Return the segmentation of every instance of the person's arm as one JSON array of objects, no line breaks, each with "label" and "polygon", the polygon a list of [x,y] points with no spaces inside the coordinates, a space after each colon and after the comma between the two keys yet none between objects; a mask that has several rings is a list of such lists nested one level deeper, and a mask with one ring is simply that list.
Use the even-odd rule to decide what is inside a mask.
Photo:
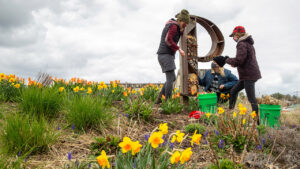
[{"label": "person's arm", "polygon": [[224,84],[224,89],[228,89],[232,88],[236,83],[237,85],[238,79],[235,75],[230,72],[229,73],[228,78],[228,82]]},{"label": "person's arm", "polygon": [[237,53],[235,58],[230,58],[226,59],[226,63],[229,64],[234,67],[239,67],[237,66],[243,65],[247,57],[247,44],[243,42],[240,42],[237,46]]},{"label": "person's arm", "polygon": [[166,44],[175,52],[179,49],[179,46],[174,42],[173,38],[177,33],[177,25],[174,24],[170,26],[165,39]]}]

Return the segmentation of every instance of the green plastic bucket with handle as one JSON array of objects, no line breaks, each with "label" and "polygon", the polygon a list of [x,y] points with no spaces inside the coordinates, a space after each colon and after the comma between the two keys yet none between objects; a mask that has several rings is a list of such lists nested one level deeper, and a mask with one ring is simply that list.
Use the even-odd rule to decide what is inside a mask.
[{"label": "green plastic bucket with handle", "polygon": [[208,93],[206,94],[199,94],[198,97],[199,103],[199,107],[200,111],[207,113],[209,112],[210,113],[215,113],[217,110],[217,97],[216,93]]},{"label": "green plastic bucket with handle", "polygon": [[279,121],[281,109],[281,105],[276,105],[260,104],[260,122],[269,126],[270,127],[280,127],[280,121]]}]

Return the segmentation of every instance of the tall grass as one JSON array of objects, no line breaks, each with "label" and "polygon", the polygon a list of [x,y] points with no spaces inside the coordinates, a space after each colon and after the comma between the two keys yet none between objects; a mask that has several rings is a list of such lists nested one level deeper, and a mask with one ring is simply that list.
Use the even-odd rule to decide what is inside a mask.
[{"label": "tall grass", "polygon": [[69,112],[67,116],[70,125],[74,125],[76,130],[79,131],[86,131],[89,129],[94,129],[99,131],[109,125],[113,118],[113,113],[109,112],[109,108],[105,105],[105,100],[87,95],[86,96],[76,97],[70,101],[69,106]]},{"label": "tall grass", "polygon": [[62,109],[63,101],[63,93],[59,93],[58,89],[54,88],[44,87],[46,88],[31,87],[26,88],[21,95],[22,101],[20,104],[21,111],[28,114],[33,115],[40,116],[44,116],[48,118],[52,118],[57,116],[58,112]]},{"label": "tall grass", "polygon": [[37,120],[36,118],[32,119],[29,115],[25,115],[17,113],[18,114],[9,114],[6,119],[6,122],[4,122],[3,127],[0,132],[0,138],[1,142],[0,144],[2,149],[6,153],[14,155],[18,154],[21,155],[28,153],[34,154],[44,152],[48,150],[49,146],[57,140],[58,134],[54,132],[45,119],[45,118],[41,117]]}]

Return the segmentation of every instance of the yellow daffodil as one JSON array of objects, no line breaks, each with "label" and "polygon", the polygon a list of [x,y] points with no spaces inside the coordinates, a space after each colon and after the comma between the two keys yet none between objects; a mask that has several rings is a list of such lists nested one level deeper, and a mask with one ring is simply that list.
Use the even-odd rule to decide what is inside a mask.
[{"label": "yellow daffodil", "polygon": [[227,98],[231,97],[230,96],[229,92],[227,95]]},{"label": "yellow daffodil", "polygon": [[13,86],[18,89],[20,86],[20,84],[16,84],[16,85]]},{"label": "yellow daffodil", "polygon": [[103,86],[104,89],[107,89],[108,87],[105,83]]},{"label": "yellow daffodil", "polygon": [[77,86],[74,88],[73,89],[74,92],[78,92],[79,90],[79,86]]},{"label": "yellow daffodil", "polygon": [[155,132],[150,136],[149,141],[150,144],[151,142],[151,146],[155,149],[160,145],[158,144],[161,144],[165,141],[162,139],[163,135],[161,132]]},{"label": "yellow daffodil", "polygon": [[122,149],[122,153],[126,153],[131,150],[132,150],[132,143],[133,143],[129,137],[124,137],[123,140],[123,142],[119,143],[119,145]]},{"label": "yellow daffodil", "polygon": [[137,142],[132,142],[132,155],[134,155],[139,152],[140,152],[140,150],[142,146],[143,145],[139,144],[139,141],[135,141]]},{"label": "yellow daffodil", "polygon": [[163,84],[160,84],[160,88],[163,88]]},{"label": "yellow daffodil", "polygon": [[114,91],[116,90],[112,90],[112,93],[116,92]]},{"label": "yellow daffodil", "polygon": [[100,86],[104,86],[105,84],[102,80],[100,83]]},{"label": "yellow daffodil", "polygon": [[42,88],[43,85],[40,83],[38,83],[38,87],[41,88]]},{"label": "yellow daffodil", "polygon": [[218,114],[223,114],[224,113],[224,109],[221,107],[219,107],[218,110]]},{"label": "yellow daffodil", "polygon": [[165,96],[163,95],[162,94],[162,99],[165,100]]},{"label": "yellow daffodil", "polygon": [[174,143],[176,141],[179,143],[181,143],[185,134],[186,133],[181,133],[180,130],[177,130],[176,133],[172,138],[171,142]]},{"label": "yellow daffodil", "polygon": [[245,115],[245,114],[247,110],[246,106],[245,108],[240,102],[239,105],[240,115]]},{"label": "yellow daffodil", "polygon": [[134,89],[132,89],[132,94],[135,94],[136,92],[136,90]]},{"label": "yellow daffodil", "polygon": [[59,92],[63,92],[64,91],[64,87],[59,87]]},{"label": "yellow daffodil", "polygon": [[11,83],[15,82],[15,79],[14,78],[10,78],[9,81]]},{"label": "yellow daffodil", "polygon": [[90,94],[92,93],[92,90],[89,86],[88,89],[87,93]]},{"label": "yellow daffodil", "polygon": [[220,98],[225,99],[225,95],[226,94],[222,93],[220,94]]},{"label": "yellow daffodil", "polygon": [[211,117],[211,112],[210,114],[209,112],[205,114],[208,119],[209,119],[210,115]]},{"label": "yellow daffodil", "polygon": [[252,118],[254,119],[256,116],[256,112],[254,110],[251,114]]},{"label": "yellow daffodil", "polygon": [[179,151],[175,151],[172,155],[170,160],[171,164],[175,164],[173,163],[177,164],[180,160],[181,155]]},{"label": "yellow daffodil", "polygon": [[244,118],[242,121],[243,126],[245,124],[246,120]]},{"label": "yellow daffodil", "polygon": [[236,112],[233,112],[233,118],[235,118],[237,116]]},{"label": "yellow daffodil", "polygon": [[181,164],[183,164],[188,161],[190,160],[192,153],[191,148],[188,148],[184,150],[181,155],[180,160]]},{"label": "yellow daffodil", "polygon": [[124,91],[123,94],[126,98],[128,95],[126,91]]},{"label": "yellow daffodil", "polygon": [[113,88],[116,88],[118,84],[117,83],[113,83]]},{"label": "yellow daffodil", "polygon": [[162,124],[160,124],[159,126],[159,130],[163,133],[162,134],[166,135],[164,134],[168,134],[168,124],[166,123]]},{"label": "yellow daffodil", "polygon": [[144,92],[144,88],[141,88],[140,91]]},{"label": "yellow daffodil", "polygon": [[107,157],[105,152],[103,149],[101,152],[101,155],[96,158],[98,163],[102,168],[103,169],[106,167],[106,168],[110,168],[110,163],[109,165],[108,157]]},{"label": "yellow daffodil", "polygon": [[84,91],[85,89],[86,88],[82,87],[81,86],[80,91]]},{"label": "yellow daffodil", "polygon": [[143,91],[140,91],[140,95],[143,96]]},{"label": "yellow daffodil", "polygon": [[197,129],[194,133],[193,137],[192,135],[191,145],[193,146],[193,143],[195,143],[199,145],[200,143],[200,142],[202,135],[200,134],[195,134],[197,133]]}]

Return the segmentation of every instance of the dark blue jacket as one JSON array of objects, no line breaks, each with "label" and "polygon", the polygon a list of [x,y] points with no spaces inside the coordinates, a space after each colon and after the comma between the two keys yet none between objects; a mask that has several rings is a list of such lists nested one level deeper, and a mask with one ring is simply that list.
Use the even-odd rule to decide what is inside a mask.
[{"label": "dark blue jacket", "polygon": [[[237,77],[233,74],[232,74],[230,70],[226,69],[224,69],[224,73],[225,75],[223,78],[219,73],[218,78],[218,86],[222,85],[223,83],[224,87],[223,90],[220,90],[221,93],[229,93],[231,88],[235,85],[238,81]],[[204,92],[205,91],[207,92],[211,85],[214,78],[214,75],[212,75],[211,70],[207,70],[203,78],[202,79],[198,76],[199,85],[204,86],[205,86]]]}]

